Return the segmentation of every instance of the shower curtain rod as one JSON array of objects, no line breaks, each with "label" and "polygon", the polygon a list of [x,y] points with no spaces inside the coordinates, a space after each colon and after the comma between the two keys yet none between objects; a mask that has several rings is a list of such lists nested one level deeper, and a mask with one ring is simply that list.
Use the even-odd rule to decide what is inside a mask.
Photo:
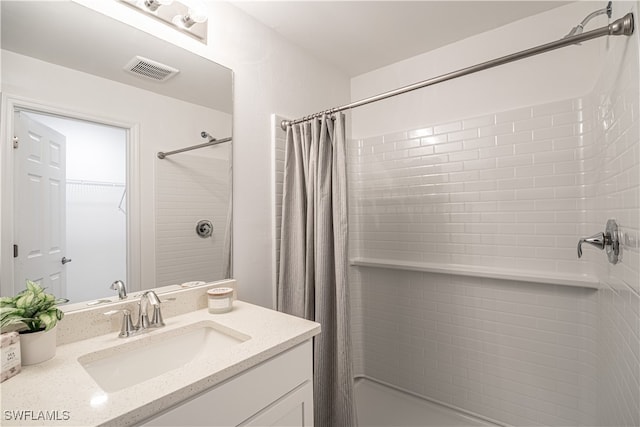
[{"label": "shower curtain rod", "polygon": [[362,106],[415,90],[495,67],[567,46],[607,35],[623,35],[630,36],[634,30],[634,18],[632,13],[629,13],[606,26],[587,32],[565,38],[488,61],[465,68],[393,90],[338,107],[333,108],[294,120],[283,120],[280,127],[286,131],[287,126],[303,122],[315,118]]},{"label": "shower curtain rod", "polygon": [[171,151],[167,152],[158,152],[156,156],[160,159],[164,159],[167,155],[168,156],[179,153],[193,150],[223,143],[231,141],[233,137],[230,137],[217,140],[212,140],[206,143],[191,146],[184,148]]}]

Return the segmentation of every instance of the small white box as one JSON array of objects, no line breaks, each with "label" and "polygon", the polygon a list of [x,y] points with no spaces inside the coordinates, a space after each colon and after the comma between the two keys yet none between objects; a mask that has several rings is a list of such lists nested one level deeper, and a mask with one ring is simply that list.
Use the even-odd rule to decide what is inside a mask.
[{"label": "small white box", "polygon": [[21,363],[20,340],[18,332],[8,332],[0,335],[0,350],[1,356],[0,363],[1,367],[0,374],[0,382],[3,382],[8,379],[17,374],[21,371]]}]

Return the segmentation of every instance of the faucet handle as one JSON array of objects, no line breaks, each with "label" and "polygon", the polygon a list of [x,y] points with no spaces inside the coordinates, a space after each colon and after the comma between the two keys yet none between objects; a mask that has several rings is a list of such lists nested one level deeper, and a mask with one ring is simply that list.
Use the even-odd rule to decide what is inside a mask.
[{"label": "faucet handle", "polygon": [[162,302],[154,291],[148,291],[144,294],[148,301],[153,307],[153,312],[148,327],[154,328],[155,327],[160,327],[165,326],[162,316],[161,309],[161,304]]},{"label": "faucet handle", "polygon": [[143,298],[142,297],[138,304],[138,320],[135,326],[136,329],[143,330],[149,328],[150,324],[147,312],[147,305],[142,303]]},{"label": "faucet handle", "polygon": [[578,243],[577,250],[578,258],[581,258],[582,254],[582,243],[588,243],[602,250],[605,248],[606,241],[606,237],[604,233],[600,232],[595,234],[592,236],[585,238],[581,238]]},{"label": "faucet handle", "polygon": [[165,324],[162,317],[161,309],[160,305],[159,305],[154,306],[154,307],[152,316],[149,327],[161,327],[165,326]]},{"label": "faucet handle", "polygon": [[[138,305],[139,311],[138,324],[136,325],[137,329],[145,329],[164,326],[164,324],[160,310],[160,306],[161,302],[157,295],[154,291],[150,290],[144,292],[141,296]],[[150,303],[154,308],[151,321],[149,320],[148,307]]]},{"label": "faucet handle", "polygon": [[122,309],[118,310],[111,310],[104,313],[107,316],[111,316],[122,311],[123,315],[123,320],[120,332],[118,336],[121,338],[128,337],[132,335],[136,332],[137,328],[133,324],[130,310],[126,309]]},{"label": "faucet handle", "polygon": [[618,225],[614,219],[609,219],[607,222],[604,233],[597,233],[589,237],[579,239],[577,250],[578,258],[581,258],[582,254],[582,243],[588,243],[602,250],[605,250],[610,263],[615,264],[619,262],[621,257],[621,240],[618,229]]}]

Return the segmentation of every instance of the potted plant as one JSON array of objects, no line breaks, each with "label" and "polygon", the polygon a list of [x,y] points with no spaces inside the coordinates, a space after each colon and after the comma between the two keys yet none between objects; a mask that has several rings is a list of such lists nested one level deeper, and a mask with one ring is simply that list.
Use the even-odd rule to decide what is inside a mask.
[{"label": "potted plant", "polygon": [[45,293],[43,288],[37,283],[27,280],[25,290],[12,297],[0,297],[0,328],[1,332],[14,331],[20,332],[21,361],[23,366],[39,363],[51,359],[55,354],[56,340],[55,327],[58,321],[62,319],[64,314],[56,305],[69,301],[62,298],[57,298],[53,295]]}]

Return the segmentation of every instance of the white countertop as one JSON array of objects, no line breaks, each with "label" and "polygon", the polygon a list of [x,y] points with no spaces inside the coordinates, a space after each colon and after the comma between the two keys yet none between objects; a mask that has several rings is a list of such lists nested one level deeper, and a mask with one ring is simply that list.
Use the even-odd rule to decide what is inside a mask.
[{"label": "white countertop", "polygon": [[[221,314],[211,314],[205,309],[165,319],[166,327],[129,338],[118,338],[115,332],[59,346],[55,358],[37,365],[23,367],[21,372],[0,385],[2,409],[0,425],[62,425],[66,426],[117,425],[134,425],[161,411],[166,409],[309,339],[320,332],[320,324],[236,300],[232,312]],[[192,363],[117,392],[105,393],[78,362],[78,357],[190,325],[202,321],[212,321],[250,336],[248,340],[214,355],[204,363]],[[20,416],[32,419],[20,421],[14,419]]]}]

